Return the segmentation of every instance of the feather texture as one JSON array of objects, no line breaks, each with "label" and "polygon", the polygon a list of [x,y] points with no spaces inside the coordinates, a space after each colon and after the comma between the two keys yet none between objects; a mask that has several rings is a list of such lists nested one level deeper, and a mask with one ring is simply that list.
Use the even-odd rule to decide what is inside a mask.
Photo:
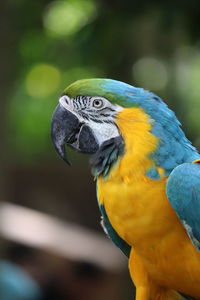
[{"label": "feather texture", "polygon": [[170,176],[168,180],[166,189],[168,198],[172,206],[176,212],[178,216],[186,230],[188,235],[196,249],[200,252],[200,161],[197,163],[185,163],[181,165],[174,169]]}]

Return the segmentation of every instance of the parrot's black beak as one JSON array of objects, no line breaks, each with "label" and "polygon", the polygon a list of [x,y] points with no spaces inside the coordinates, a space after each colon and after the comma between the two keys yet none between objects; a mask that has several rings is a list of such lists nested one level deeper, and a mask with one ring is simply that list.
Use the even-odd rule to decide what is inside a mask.
[{"label": "parrot's black beak", "polygon": [[53,114],[51,124],[51,133],[52,141],[54,145],[57,152],[62,159],[69,164],[70,164],[67,157],[65,149],[65,143],[71,146],[75,151],[91,154],[95,153],[99,147],[98,143],[90,127],[84,123],[79,121],[75,114],[64,108],[60,103],[56,108]]},{"label": "parrot's black beak", "polygon": [[65,148],[65,143],[68,143],[75,135],[76,131],[80,129],[80,124],[78,118],[73,114],[69,111],[65,109],[62,105],[59,104],[56,108],[53,114],[51,124],[51,133],[52,141],[54,145],[57,152],[63,160],[69,164],[70,164],[67,158]]}]

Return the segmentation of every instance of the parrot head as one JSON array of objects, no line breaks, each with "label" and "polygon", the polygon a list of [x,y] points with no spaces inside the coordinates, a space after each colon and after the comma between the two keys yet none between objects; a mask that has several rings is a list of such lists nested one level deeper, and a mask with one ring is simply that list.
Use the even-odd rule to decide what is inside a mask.
[{"label": "parrot head", "polygon": [[116,114],[123,109],[122,95],[118,92],[121,85],[123,89],[132,86],[130,86],[121,82],[107,79],[89,79],[85,80],[80,80],[67,87],[59,100],[59,104],[56,108],[52,118],[51,131],[52,140],[56,150],[63,160],[68,161],[65,150],[65,143],[75,150],[79,152],[90,154],[94,154],[104,142],[113,138],[121,136],[115,120]]},{"label": "parrot head", "polygon": [[[151,156],[157,166],[164,168],[167,175],[176,165],[178,160],[185,161],[187,157],[191,156],[191,152],[195,152],[194,148],[186,138],[174,113],[162,100],[162,99],[153,93],[142,88],[138,88],[116,80],[106,79],[86,79],[77,81],[66,88],[60,98],[52,118],[51,127],[51,132],[52,140],[56,150],[63,160],[69,164],[65,149],[65,143],[76,151],[94,155],[103,149],[104,155],[97,155],[96,164],[101,159],[101,166],[109,165],[123,152],[125,144],[121,130],[118,125],[117,120],[118,116],[126,109],[132,109],[140,110],[146,117],[150,125],[151,134],[156,137],[159,145]],[[133,132],[132,135],[137,136],[137,132]]]}]

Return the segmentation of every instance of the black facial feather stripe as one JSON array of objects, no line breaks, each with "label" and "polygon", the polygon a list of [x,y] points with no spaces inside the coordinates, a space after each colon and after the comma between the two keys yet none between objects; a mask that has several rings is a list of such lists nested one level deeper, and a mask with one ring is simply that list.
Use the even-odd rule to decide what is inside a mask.
[{"label": "black facial feather stripe", "polygon": [[113,109],[110,107],[106,107],[108,108],[104,108],[101,110],[99,111],[105,110],[103,109],[108,110],[112,112],[116,112],[117,111]]},{"label": "black facial feather stripe", "polygon": [[110,115],[108,114],[101,113],[100,115],[104,117],[110,117]]},{"label": "black facial feather stripe", "polygon": [[113,124],[115,123],[111,120],[106,119],[102,119],[91,117],[89,119],[97,123],[102,123]]},{"label": "black facial feather stripe", "polygon": [[[103,111],[110,112],[108,111],[113,112],[117,112],[115,110],[109,107],[105,107],[101,109],[98,109],[98,112],[101,113],[102,116],[104,114],[102,113]],[[90,109],[86,110],[90,113],[94,113],[94,110]]]},{"label": "black facial feather stripe", "polygon": [[76,102],[73,103],[75,108],[78,109],[79,107],[78,103]]},{"label": "black facial feather stripe", "polygon": [[81,96],[79,95],[74,98],[72,98],[73,103],[75,108],[80,110],[81,109],[85,109],[90,106],[91,100],[92,97],[85,96]]},{"label": "black facial feather stripe", "polygon": [[110,118],[110,121],[114,120],[114,115],[108,115],[110,114],[104,115],[105,114],[100,114],[94,113],[96,114],[90,114],[86,115],[91,119],[93,118],[94,119],[98,119],[99,120],[100,119],[106,122],[107,121],[109,120],[106,118]]},{"label": "black facial feather stripe", "polygon": [[79,113],[84,119],[89,120],[89,116],[83,112],[79,112]]},{"label": "black facial feather stripe", "polygon": [[103,122],[106,123],[110,124],[114,124],[115,123],[111,120],[108,120],[104,119]]},{"label": "black facial feather stripe", "polygon": [[100,112],[105,111],[103,110],[108,111],[115,112],[115,110],[110,107],[104,107],[104,108],[97,110]]},{"label": "black facial feather stripe", "polygon": [[79,95],[74,98],[72,99],[79,102],[82,100],[85,101],[90,101],[92,97],[85,96],[81,96]]},{"label": "black facial feather stripe", "polygon": [[97,123],[104,123],[104,121],[99,119],[91,118],[89,119]]}]

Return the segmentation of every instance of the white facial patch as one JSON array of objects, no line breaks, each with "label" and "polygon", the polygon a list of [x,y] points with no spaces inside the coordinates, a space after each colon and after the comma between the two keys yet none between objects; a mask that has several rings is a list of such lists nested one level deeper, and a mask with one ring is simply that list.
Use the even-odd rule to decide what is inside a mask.
[{"label": "white facial patch", "polygon": [[119,136],[119,132],[117,127],[114,124],[110,123],[97,123],[91,120],[85,124],[89,123],[88,124],[93,131],[95,135],[96,139],[97,139],[100,145],[105,141],[112,138]]},{"label": "white facial patch", "polygon": [[[66,109],[75,115],[79,120],[81,122],[88,125],[92,130],[99,144],[100,145],[107,140],[116,137],[120,135],[119,131],[116,125],[114,124],[113,119],[113,114],[114,116],[116,111],[117,112],[123,109],[124,108],[118,105],[113,105],[106,99],[105,99],[107,108],[112,108],[110,114],[111,115],[107,117],[105,122],[102,118],[101,120],[101,115],[99,115],[99,121],[102,121],[100,122],[96,121],[89,118],[87,119],[82,116],[80,112],[75,110],[71,99],[66,95],[64,95],[59,99],[59,103]],[[98,113],[98,109],[96,109],[94,113]],[[111,122],[106,122],[106,121],[110,121]],[[87,111],[84,112],[87,113]]]}]

